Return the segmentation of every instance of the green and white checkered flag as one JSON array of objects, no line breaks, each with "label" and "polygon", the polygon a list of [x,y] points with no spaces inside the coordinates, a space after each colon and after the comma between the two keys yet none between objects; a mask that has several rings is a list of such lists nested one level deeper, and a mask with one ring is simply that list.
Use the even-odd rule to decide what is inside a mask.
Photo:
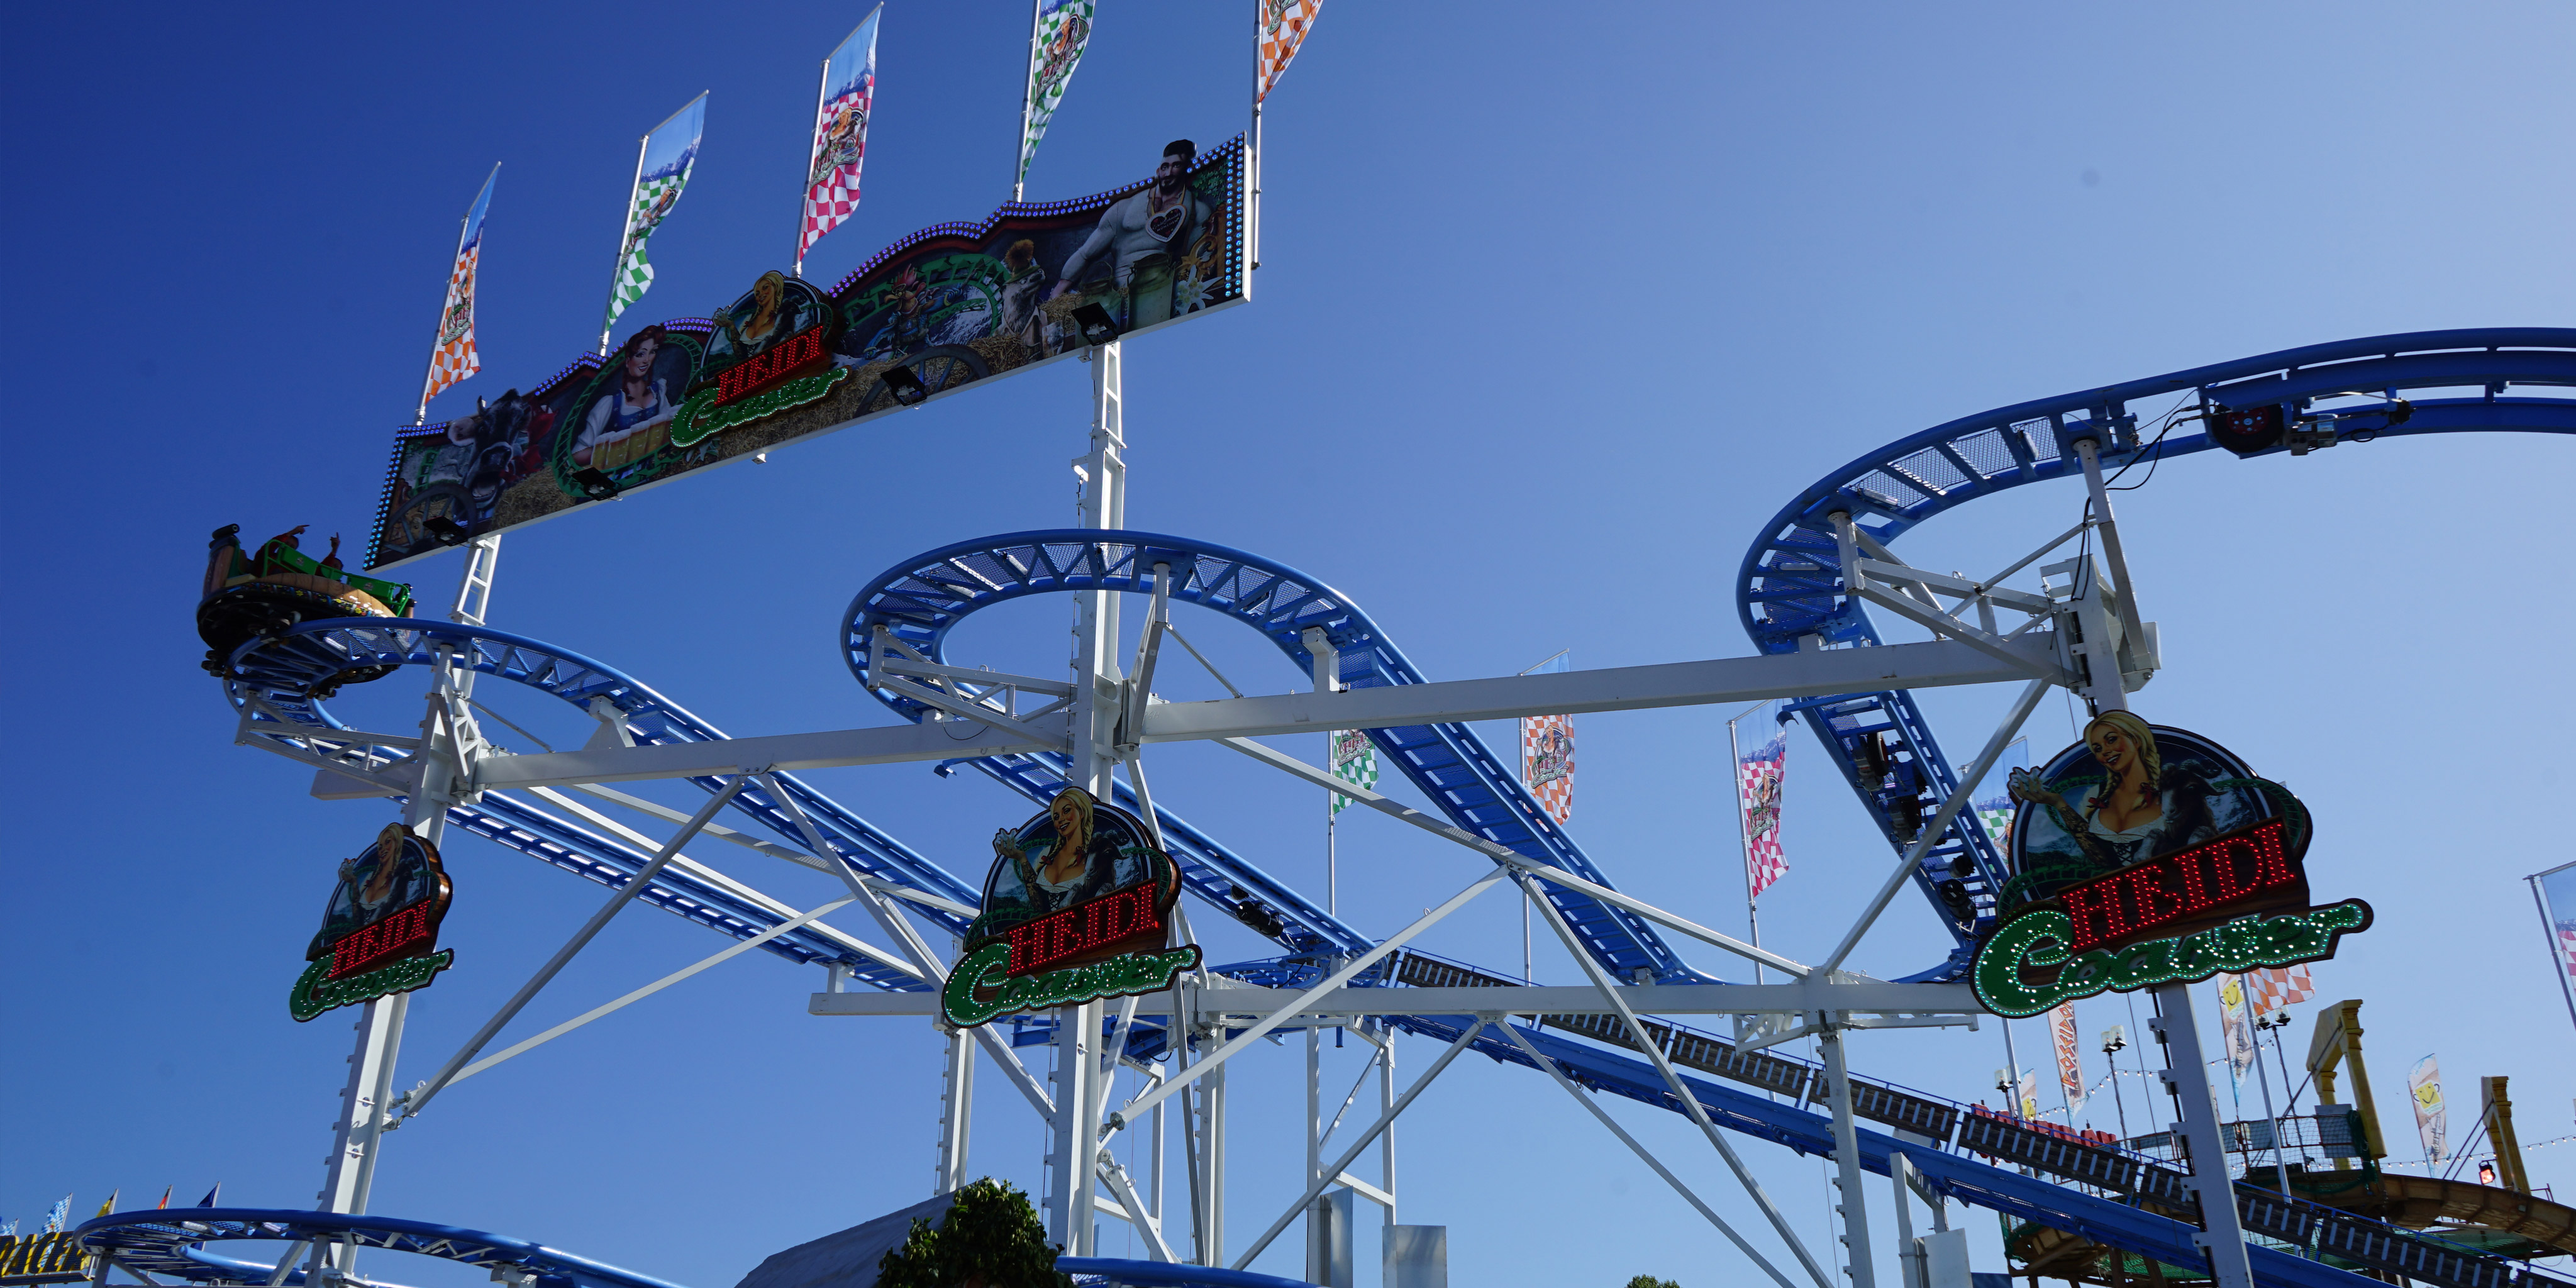
[{"label": "green and white checkered flag", "polygon": [[1024,98],[1024,132],[1015,182],[1023,182],[1038,145],[1087,46],[1098,0],[1039,0],[1033,29],[1029,79]]},{"label": "green and white checkered flag", "polygon": [[673,207],[690,177],[702,135],[705,97],[703,93],[644,138],[617,265],[602,331],[607,331],[626,308],[641,299],[653,281],[654,270],[647,256],[647,241]]},{"label": "green and white checkered flag", "polygon": [[[1373,742],[1363,730],[1336,730],[1329,735],[1328,770],[1336,777],[1360,787],[1373,790],[1380,778]],[[1353,798],[1335,792],[1331,798],[1330,814],[1335,816],[1353,802]]]}]

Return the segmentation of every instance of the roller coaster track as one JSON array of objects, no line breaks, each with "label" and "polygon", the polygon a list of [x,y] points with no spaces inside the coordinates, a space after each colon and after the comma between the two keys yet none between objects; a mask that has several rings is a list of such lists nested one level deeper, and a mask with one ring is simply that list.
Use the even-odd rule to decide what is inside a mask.
[{"label": "roller coaster track", "polygon": [[[1157,564],[1171,571],[1170,599],[1214,610],[1258,631],[1309,674],[1314,663],[1303,632],[1320,628],[1338,655],[1338,681],[1346,690],[1422,683],[1424,678],[1394,643],[1350,598],[1292,567],[1226,547],[1162,534],[1118,530],[1066,529],[1025,532],[956,543],[906,561],[862,588],[846,616],[843,653],[863,686],[873,633],[879,626],[935,662],[943,662],[948,633],[973,612],[1028,596],[1102,590],[1149,594]],[[1460,828],[1596,883],[1611,882],[1535,802],[1512,769],[1463,723],[1369,730],[1381,754]],[[1547,893],[1593,956],[1622,979],[1682,983],[1718,982],[1686,965],[1649,924],[1634,914],[1550,885]],[[1061,759],[990,757],[976,760],[977,767],[1041,802],[1063,785]],[[1239,883],[1219,864],[1176,852],[1186,881],[1221,907],[1236,903],[1225,888]],[[1289,892],[1282,916],[1343,949],[1366,944]],[[895,692],[870,690],[908,720],[926,719],[931,708]]]},{"label": "roller coaster track", "polygon": [[[75,1230],[84,1247],[110,1256],[125,1269],[199,1283],[304,1285],[304,1270],[290,1268],[279,1278],[276,1266],[220,1256],[203,1250],[206,1242],[286,1241],[296,1245],[326,1240],[447,1259],[491,1271],[497,1283],[506,1275],[530,1288],[679,1288],[673,1284],[517,1238],[399,1218],[300,1210],[202,1208],[114,1213],[90,1220]],[[374,1280],[351,1278],[343,1282],[372,1285]]]},{"label": "roller coaster track", "polygon": [[[2008,408],[1936,427],[1846,466],[1783,510],[1745,561],[1740,600],[1747,628],[1764,651],[1793,651],[1808,634],[1842,646],[1880,642],[1866,611],[1840,594],[1827,513],[1848,508],[1882,543],[1970,496],[2076,472],[2061,445],[2099,425],[2109,466],[2213,447],[2203,434],[2142,444],[2128,401],[2184,391],[2233,408],[2278,401],[2297,413],[2343,391],[2483,387],[2484,397],[2418,401],[2405,425],[2352,425],[2385,436],[2476,430],[2576,432],[2576,400],[2501,396],[2514,385],[2576,385],[2576,330],[2440,332],[2320,346]],[[1422,682],[1419,672],[1347,598],[1289,568],[1221,547],[1151,534],[1069,530],[1015,534],[935,550],[877,579],[853,603],[843,641],[855,667],[876,624],[935,659],[949,630],[970,611],[1022,595],[1102,589],[1145,593],[1154,563],[1172,567],[1175,599],[1198,603],[1259,629],[1304,671],[1306,627],[1323,626],[1338,651],[1345,687]],[[309,694],[353,666],[452,664],[547,691],[595,715],[605,708],[637,744],[717,740],[725,735],[630,678],[571,652],[500,632],[417,620],[316,622],[236,651],[227,690],[242,719],[237,740],[377,782],[395,779],[410,750],[352,735]],[[2142,1159],[1968,1116],[1960,1106],[1853,1078],[1860,1116],[1897,1126],[1899,1133],[1859,1132],[1863,1167],[1884,1175],[1899,1154],[1944,1195],[2175,1265],[2198,1264],[2193,1226],[2149,1210],[2171,1185]],[[2269,1288],[2358,1288],[2365,1281],[2320,1257],[2455,1288],[2561,1284],[2503,1258],[2239,1185],[2239,1214],[2266,1240],[2251,1249],[2257,1280]],[[1439,725],[1371,731],[1382,753],[1461,828],[1606,885],[1606,881],[1470,729]],[[1776,1053],[1740,1054],[1721,1039],[1658,1023],[1653,1031],[1676,1064],[1758,1087],[1750,1092],[1686,1074],[1683,1082],[1719,1125],[1812,1154],[1832,1152],[1830,1119],[1804,1107],[1820,1093],[1821,1069]],[[1259,901],[1277,914],[1288,956],[1226,968],[1227,974],[1282,985],[1321,977],[1323,957],[1370,941],[1163,808],[1157,815],[1194,891],[1228,909]],[[606,885],[624,885],[647,860],[639,850],[552,813],[493,793],[450,809],[451,823]],[[1921,800],[1956,786],[1929,730],[1905,692],[1819,696],[1796,705],[1852,777],[1850,737],[1892,731]],[[787,774],[775,778],[854,871],[971,906],[979,896],[936,865]],[[1613,1050],[1630,1039],[1583,1017],[1548,1017],[1590,1044],[1534,1028],[1525,1036],[1581,1084],[1673,1111],[1680,1108],[1649,1064]],[[1553,890],[1588,951],[1629,978],[1709,983],[1631,914]],[[753,936],[794,914],[722,878],[666,868],[641,898],[740,939]],[[914,990],[920,983],[851,949],[837,932],[810,926],[764,945],[789,961],[839,963],[876,988]],[[1064,760],[1040,753],[967,762],[1036,800],[1063,783]],[[1967,867],[1982,908],[1994,850],[1965,818],[1926,865],[1936,875]],[[1408,951],[1355,984],[1506,982]],[[747,787],[735,807],[785,839],[804,839],[779,802]],[[1469,1017],[1402,1016],[1391,1022],[1423,1037],[1453,1041]],[[173,1257],[171,1274],[200,1282],[240,1282],[203,1254]],[[1512,1042],[1484,1036],[1475,1048],[1501,1063],[1532,1064]],[[1892,837],[1891,801],[1882,790],[1863,801]],[[1151,1059],[1165,1034],[1139,1024],[1136,1053]],[[877,695],[913,720],[929,713],[895,694]],[[914,909],[954,932],[964,919],[935,909]],[[1953,977],[1964,952],[1916,978]],[[227,1218],[311,1218],[307,1213],[221,1213]],[[633,1276],[595,1282],[634,1288],[655,1283]]]},{"label": "roller coaster track", "polygon": [[[2460,432],[2576,433],[2576,397],[2507,395],[2512,388],[2576,387],[2576,328],[2498,328],[2387,335],[2301,348],[2012,405],[1943,423],[1860,456],[1801,492],[1764,526],[1741,566],[1737,598],[1742,623],[1758,648],[1767,653],[1794,653],[1809,636],[1829,646],[1872,646],[1884,640],[1865,606],[1844,593],[1831,514],[1841,510],[1883,545],[1956,505],[2027,484],[2083,476],[2071,444],[2087,437],[2099,442],[2105,470],[2219,448],[2204,431],[2154,438],[2131,405],[2178,400],[2194,409],[2280,407],[2288,424],[2325,414],[2344,418],[2310,424],[2344,443]],[[1812,696],[1784,708],[1803,717],[1894,848],[1906,850],[1896,815],[1927,817],[1957,788],[1955,773],[1909,692],[1893,691]],[[1907,979],[1942,980],[1960,978],[1979,932],[1990,925],[2002,864],[1974,811],[1962,811],[1913,876],[1957,944],[1950,958]],[[1892,746],[1891,775],[1877,785],[1863,784],[1854,751],[1872,736]],[[1937,894],[1941,880],[1961,879],[1976,913],[1954,918]],[[2393,416],[2395,399],[2420,390],[2474,390],[2474,396],[2411,400],[2411,416]],[[2356,392],[2379,402],[2322,404]],[[2293,453],[2286,443],[2246,457]]]}]

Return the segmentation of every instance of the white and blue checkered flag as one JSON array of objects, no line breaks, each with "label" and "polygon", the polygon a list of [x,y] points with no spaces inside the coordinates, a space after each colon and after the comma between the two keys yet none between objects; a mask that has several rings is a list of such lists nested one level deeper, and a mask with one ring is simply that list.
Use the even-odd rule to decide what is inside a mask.
[{"label": "white and blue checkered flag", "polygon": [[61,1232],[66,1228],[72,1196],[68,1194],[50,1210],[42,1233],[50,1234]]},{"label": "white and blue checkered flag", "polygon": [[[1365,730],[1336,730],[1331,733],[1328,748],[1328,769],[1334,776],[1359,787],[1373,790],[1380,777],[1373,743]],[[1353,802],[1353,798],[1339,793],[1332,793],[1330,815],[1336,815]]]}]

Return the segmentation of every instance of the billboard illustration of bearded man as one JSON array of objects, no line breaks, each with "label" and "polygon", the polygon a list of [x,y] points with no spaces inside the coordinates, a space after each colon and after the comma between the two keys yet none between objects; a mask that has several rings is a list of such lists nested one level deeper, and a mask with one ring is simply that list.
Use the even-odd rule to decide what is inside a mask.
[{"label": "billboard illustration of bearded man", "polygon": [[[1203,151],[1180,139],[1161,149],[1151,179],[1074,201],[1010,203],[981,221],[939,223],[896,241],[831,287],[770,271],[710,318],[680,317],[640,330],[606,359],[586,352],[511,407],[506,434],[489,424],[400,428],[366,568],[380,569],[433,551],[902,409],[886,373],[903,366],[925,402],[980,380],[1067,356],[1087,348],[1074,311],[1098,303],[1124,338],[1248,299],[1243,139]],[[819,349],[811,362],[779,358],[811,333]]]}]

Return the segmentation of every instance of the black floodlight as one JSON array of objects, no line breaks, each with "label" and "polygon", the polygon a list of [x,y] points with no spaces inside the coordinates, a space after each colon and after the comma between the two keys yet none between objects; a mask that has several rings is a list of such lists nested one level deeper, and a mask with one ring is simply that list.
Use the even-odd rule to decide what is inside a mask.
[{"label": "black floodlight", "polygon": [[2269,404],[2264,406],[2240,409],[2213,407],[2207,423],[2206,434],[2215,444],[2240,456],[2248,455],[2277,446],[2285,435],[2285,418],[2281,404]]},{"label": "black floodlight", "polygon": [[895,401],[903,406],[915,406],[926,400],[930,391],[911,368],[898,364],[888,368],[880,378]]},{"label": "black floodlight", "polygon": [[1087,303],[1075,309],[1071,316],[1086,343],[1093,345],[1103,345],[1117,339],[1120,333],[1119,328],[1102,305],[1095,303]]},{"label": "black floodlight", "polygon": [[443,546],[457,546],[465,543],[469,534],[465,526],[443,515],[433,515],[422,520],[422,525],[433,539]]},{"label": "black floodlight", "polygon": [[595,468],[584,468],[572,474],[572,480],[589,500],[597,501],[615,499],[620,491],[618,484],[603,472]]}]

